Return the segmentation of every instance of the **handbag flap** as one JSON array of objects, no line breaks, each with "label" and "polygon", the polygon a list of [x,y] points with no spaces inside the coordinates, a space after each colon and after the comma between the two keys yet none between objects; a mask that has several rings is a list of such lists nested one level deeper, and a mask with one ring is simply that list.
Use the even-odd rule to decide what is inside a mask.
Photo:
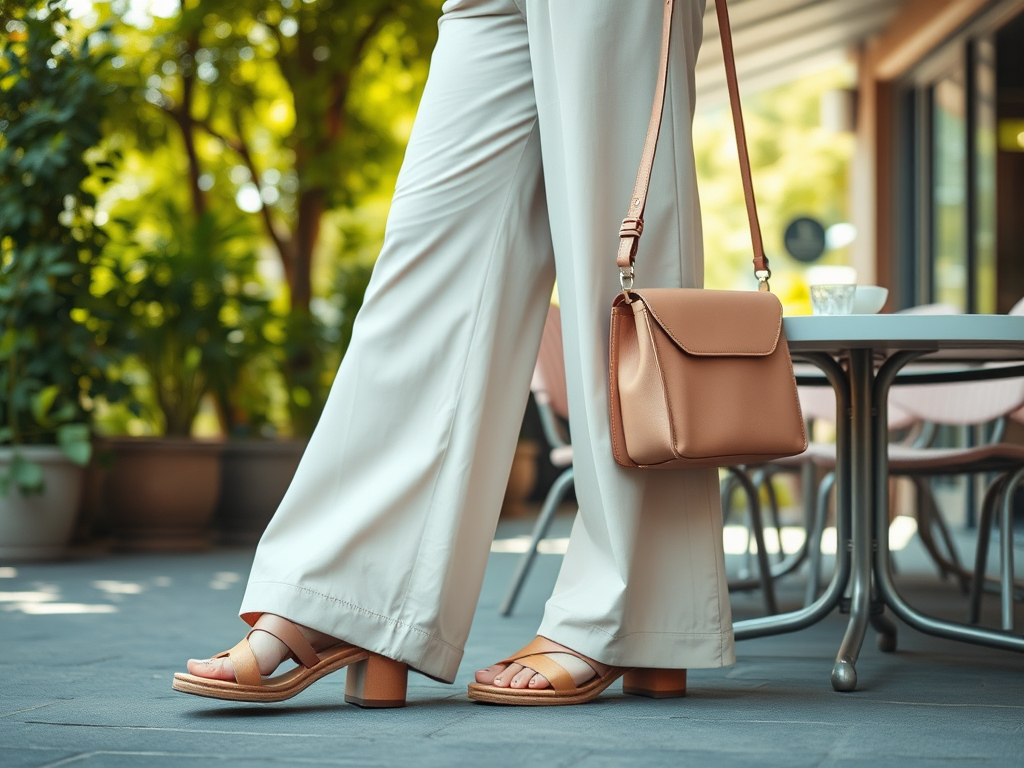
[{"label": "handbag flap", "polygon": [[769,292],[704,290],[700,289],[647,289],[630,292],[640,298],[649,311],[651,317],[680,348],[689,354],[697,356],[766,356],[775,351],[782,328],[782,307],[777,297]]}]

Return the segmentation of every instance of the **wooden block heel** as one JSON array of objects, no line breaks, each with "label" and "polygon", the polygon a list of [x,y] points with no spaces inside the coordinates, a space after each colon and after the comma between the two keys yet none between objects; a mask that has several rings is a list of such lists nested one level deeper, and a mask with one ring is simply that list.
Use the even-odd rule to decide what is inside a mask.
[{"label": "wooden block heel", "polygon": [[407,679],[408,669],[407,665],[376,654],[371,654],[367,659],[350,665],[347,671],[345,701],[363,708],[387,708],[404,707],[406,703]]},{"label": "wooden block heel", "polygon": [[625,673],[623,680],[623,692],[627,694],[652,698],[673,698],[685,696],[687,671],[683,669],[661,669],[637,668]]}]

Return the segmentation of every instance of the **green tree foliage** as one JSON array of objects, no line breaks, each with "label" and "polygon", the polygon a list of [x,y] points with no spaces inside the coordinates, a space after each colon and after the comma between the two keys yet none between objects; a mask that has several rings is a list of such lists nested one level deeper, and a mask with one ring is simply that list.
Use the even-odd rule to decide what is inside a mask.
[{"label": "green tree foliage", "polygon": [[[87,412],[99,395],[116,399],[126,394],[124,386],[108,381],[106,373],[112,361],[102,350],[103,328],[111,309],[90,294],[92,264],[105,239],[93,220],[95,197],[83,188],[87,179],[103,181],[113,166],[96,150],[101,140],[100,126],[109,89],[98,75],[104,59],[91,51],[88,39],[75,41],[60,6],[52,2],[10,13],[3,21],[5,34],[0,37],[0,342],[0,443],[58,443],[75,463],[86,464],[91,456]],[[24,492],[41,490],[42,469],[16,455],[9,476],[3,479],[4,490],[12,482]]]},{"label": "green tree foliage", "polygon": [[[196,222],[169,203],[164,210],[165,227],[155,231],[133,231],[114,241],[104,265],[106,269],[99,281],[105,297],[122,309],[118,323],[109,330],[109,340],[120,349],[131,354],[141,363],[154,394],[163,433],[175,436],[188,436],[205,394],[214,393],[229,433],[242,425],[231,407],[234,383],[247,374],[247,366],[265,352],[264,336],[273,322],[262,286],[252,278],[255,255],[247,246],[252,241],[242,221],[227,227],[220,225],[211,213],[203,213]],[[265,414],[266,404],[249,403],[250,414]]]},{"label": "green tree foliage", "polygon": [[[122,101],[112,108],[121,140],[163,167],[146,162],[136,175],[155,194],[175,194],[197,220],[206,213],[242,210],[254,217],[277,258],[287,293],[286,373],[296,431],[307,433],[315,422],[333,375],[322,352],[326,342],[310,307],[317,292],[329,293],[334,271],[330,258],[317,267],[317,254],[323,255],[322,234],[334,211],[355,208],[393,184],[436,34],[440,0],[397,2],[386,0],[186,0],[174,18],[151,20],[141,29],[121,2],[97,3],[96,23],[113,22],[118,45],[114,76],[124,87]],[[176,189],[156,180],[174,177]]]}]

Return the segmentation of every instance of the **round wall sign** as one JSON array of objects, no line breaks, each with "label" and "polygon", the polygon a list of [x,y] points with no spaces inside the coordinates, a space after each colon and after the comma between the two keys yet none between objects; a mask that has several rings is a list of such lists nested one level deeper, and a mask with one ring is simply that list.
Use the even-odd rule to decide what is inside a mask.
[{"label": "round wall sign", "polygon": [[787,226],[784,236],[784,244],[787,251],[792,257],[802,262],[813,262],[822,256],[825,251],[826,245],[825,229],[818,220],[808,217],[798,217]]}]

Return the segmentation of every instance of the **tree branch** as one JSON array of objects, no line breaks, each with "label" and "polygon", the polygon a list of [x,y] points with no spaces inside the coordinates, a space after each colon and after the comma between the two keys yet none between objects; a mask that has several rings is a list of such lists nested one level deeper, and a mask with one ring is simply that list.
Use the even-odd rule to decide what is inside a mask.
[{"label": "tree branch", "polygon": [[368,25],[358,37],[352,49],[349,70],[354,69],[364,56],[365,49],[371,41],[382,28],[387,20],[394,14],[395,9],[393,4],[388,3],[373,17]]},{"label": "tree branch", "polygon": [[237,144],[232,147],[237,152],[248,169],[253,181],[260,193],[260,210],[265,226],[279,253],[286,275],[286,279],[290,281],[293,268],[291,254],[290,242],[279,234],[274,223],[270,208],[263,200],[262,195],[264,187],[260,179],[260,175],[248,145],[245,140],[241,116],[238,111],[234,111],[232,115],[237,137]]}]

